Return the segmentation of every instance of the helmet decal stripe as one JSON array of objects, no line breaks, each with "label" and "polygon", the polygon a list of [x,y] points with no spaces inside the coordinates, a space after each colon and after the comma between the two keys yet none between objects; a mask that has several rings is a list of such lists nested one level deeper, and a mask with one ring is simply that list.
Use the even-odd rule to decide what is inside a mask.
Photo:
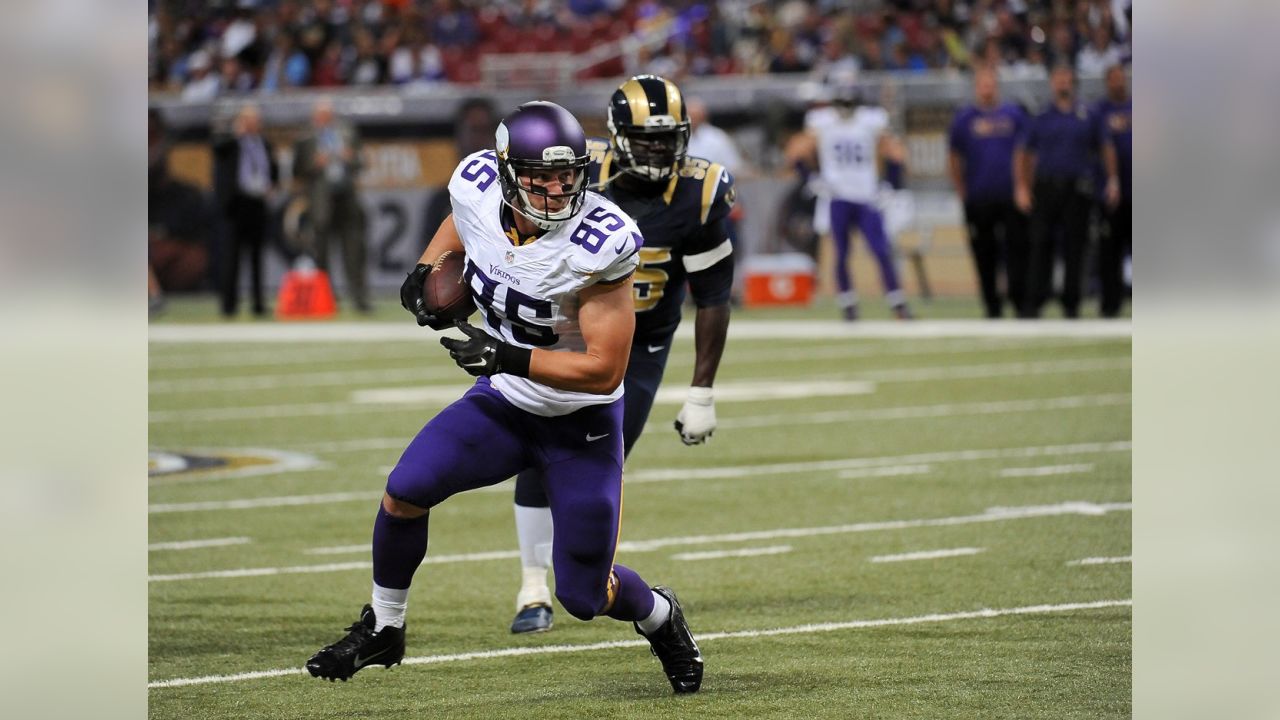
[{"label": "helmet decal stripe", "polygon": [[632,116],[629,124],[643,126],[650,115],[650,107],[648,98],[640,81],[633,78],[622,85],[621,90],[625,94]]},{"label": "helmet decal stripe", "polygon": [[673,83],[669,81],[664,81],[665,87],[665,92],[668,108],[668,112],[678,123],[685,120],[682,97],[678,87]]},{"label": "helmet decal stripe", "polygon": [[652,115],[669,115],[667,86],[671,84],[667,80],[652,75],[642,77],[641,83],[650,104],[650,111]]}]

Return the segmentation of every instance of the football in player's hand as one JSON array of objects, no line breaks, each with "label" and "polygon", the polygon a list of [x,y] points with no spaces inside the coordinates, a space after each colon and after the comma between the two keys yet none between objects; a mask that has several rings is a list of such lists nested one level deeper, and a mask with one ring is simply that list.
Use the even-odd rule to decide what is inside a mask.
[{"label": "football in player's hand", "polygon": [[467,319],[475,312],[476,308],[470,289],[464,278],[465,262],[465,254],[450,251],[446,251],[434,262],[432,271],[426,276],[423,286],[423,301],[428,312],[440,319],[450,322]]}]

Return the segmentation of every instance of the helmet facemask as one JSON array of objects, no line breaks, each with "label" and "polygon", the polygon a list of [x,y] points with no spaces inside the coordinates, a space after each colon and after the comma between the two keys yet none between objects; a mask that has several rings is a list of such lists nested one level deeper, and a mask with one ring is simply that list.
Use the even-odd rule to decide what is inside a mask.
[{"label": "helmet facemask", "polygon": [[677,122],[671,115],[651,116],[645,126],[629,125],[615,125],[611,108],[608,125],[611,135],[616,162],[623,171],[644,180],[651,181],[666,180],[673,176],[679,164],[687,155],[690,127],[688,121]]}]

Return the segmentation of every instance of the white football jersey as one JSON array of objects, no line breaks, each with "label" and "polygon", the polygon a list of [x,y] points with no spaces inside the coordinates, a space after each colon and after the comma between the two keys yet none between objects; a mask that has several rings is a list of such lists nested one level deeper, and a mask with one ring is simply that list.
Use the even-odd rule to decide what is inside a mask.
[{"label": "white football jersey", "polygon": [[[492,336],[521,347],[558,351],[584,352],[586,348],[578,322],[579,291],[599,282],[620,282],[636,270],[642,237],[634,221],[612,202],[593,192],[588,192],[580,213],[527,245],[515,246],[506,236],[501,219],[503,204],[495,153],[491,150],[471,154],[459,164],[448,185],[455,223],[467,258],[466,278],[480,312],[474,323]],[[607,403],[623,397],[622,384],[607,396],[556,389],[529,379],[500,373],[491,377],[492,385],[516,407],[541,416],[560,416],[590,405]]]},{"label": "white football jersey", "polygon": [[820,174],[830,198],[870,204],[876,201],[879,189],[878,146],[880,136],[889,126],[888,112],[882,107],[862,106],[856,108],[850,116],[843,116],[834,108],[824,108],[811,111],[806,118],[806,125],[817,135]]}]

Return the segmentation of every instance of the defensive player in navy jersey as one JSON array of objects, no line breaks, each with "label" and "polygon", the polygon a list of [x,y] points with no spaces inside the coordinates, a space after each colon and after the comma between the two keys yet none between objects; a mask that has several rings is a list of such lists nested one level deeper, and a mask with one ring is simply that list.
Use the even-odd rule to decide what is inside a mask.
[{"label": "defensive player in navy jersey", "polygon": [[1099,247],[1099,269],[1101,284],[1101,316],[1110,318],[1118,316],[1124,301],[1124,263],[1132,248],[1132,101],[1124,68],[1117,65],[1108,69],[1105,76],[1106,96],[1094,108],[1093,117],[1100,147],[1104,177],[1102,184],[1103,231]]},{"label": "defensive player in navy jersey", "polygon": [[958,111],[949,131],[949,167],[952,183],[964,207],[972,255],[978,275],[986,316],[992,318],[1002,317],[1004,300],[1000,291],[999,276],[1002,264],[1005,270],[1007,297],[1016,315],[1022,304],[1027,268],[1026,216],[1015,206],[1012,170],[1014,149],[1030,123],[1025,112],[1016,104],[1000,102],[998,79],[994,68],[983,67],[974,73],[975,103]]},{"label": "defensive player in navy jersey", "polygon": [[[612,94],[608,109],[609,141],[589,140],[591,183],[635,220],[645,240],[633,281],[635,329],[624,385],[624,453],[629,453],[642,432],[654,402],[680,318],[687,283],[697,309],[695,319],[695,368],[686,400],[673,425],[686,446],[703,443],[716,428],[712,387],[723,351],[729,321],[733,263],[728,216],[735,199],[734,179],[719,163],[686,155],[690,124],[681,92],[674,83],[651,74],[629,78]],[[551,596],[546,581],[552,550],[553,525],[542,475],[535,469],[518,475],[515,496],[515,514],[524,578],[516,601],[517,613],[511,627],[513,633],[545,631],[552,626]]]},{"label": "defensive player in navy jersey", "polygon": [[[409,444],[390,475],[373,525],[373,597],[343,638],[317,652],[305,665],[312,676],[345,680],[371,663],[389,667],[402,661],[405,651],[405,615],[410,584],[427,551],[429,510],[458,492],[496,484],[527,469],[537,469],[556,521],[554,550],[558,598],[567,611],[583,621],[602,615],[630,622],[649,642],[676,693],[697,692],[702,678],[703,660],[672,590],[661,586],[650,588],[636,572],[614,561],[620,526],[623,453],[623,382],[634,326],[631,285],[643,239],[633,221],[613,202],[587,190],[588,154],[584,132],[574,116],[551,102],[525,103],[498,125],[494,150],[473,153],[459,164],[448,185],[453,208],[402,287],[401,302],[423,324],[439,329],[445,324],[425,307],[421,290],[435,260],[450,251],[466,255],[465,278],[480,312],[477,327],[459,321],[464,338],[440,340],[459,367],[479,379],[464,395],[429,421]],[[513,244],[508,229],[527,240]]]}]

